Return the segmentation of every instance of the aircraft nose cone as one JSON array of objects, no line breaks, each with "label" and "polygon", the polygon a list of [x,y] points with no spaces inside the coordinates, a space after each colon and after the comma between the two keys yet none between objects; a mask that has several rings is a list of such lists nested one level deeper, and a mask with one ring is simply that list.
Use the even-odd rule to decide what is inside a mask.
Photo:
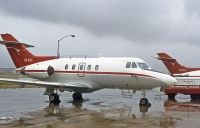
[{"label": "aircraft nose cone", "polygon": [[167,75],[163,75],[161,79],[162,82],[167,86],[171,86],[176,84],[177,82],[177,81],[174,77]]}]

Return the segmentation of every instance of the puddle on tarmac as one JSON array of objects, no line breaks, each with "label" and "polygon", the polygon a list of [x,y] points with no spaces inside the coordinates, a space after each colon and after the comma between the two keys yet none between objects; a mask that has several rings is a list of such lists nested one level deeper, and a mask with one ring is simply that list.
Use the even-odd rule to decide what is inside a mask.
[{"label": "puddle on tarmac", "polygon": [[44,89],[37,89],[6,89],[0,90],[1,103],[0,104],[0,126],[7,127],[16,127],[20,125],[39,127],[44,125],[46,126],[50,125],[54,126],[61,127],[61,128],[66,126],[71,127],[90,127],[94,126],[99,127],[129,127],[133,126],[138,127],[184,127],[198,127],[200,124],[200,102],[190,102],[189,96],[181,95],[177,95],[177,102],[167,101],[167,96],[156,97],[161,93],[154,91],[148,91],[147,94],[150,103],[152,104],[151,107],[139,107],[138,103],[141,96],[139,92],[134,95],[132,99],[124,99],[121,95],[120,90],[110,90],[106,89],[102,90],[92,93],[88,94],[84,94],[84,101],[79,103],[73,102],[71,97],[71,93],[63,93],[61,96],[61,100],[62,102],[59,106],[48,103],[48,96],[42,96]]}]

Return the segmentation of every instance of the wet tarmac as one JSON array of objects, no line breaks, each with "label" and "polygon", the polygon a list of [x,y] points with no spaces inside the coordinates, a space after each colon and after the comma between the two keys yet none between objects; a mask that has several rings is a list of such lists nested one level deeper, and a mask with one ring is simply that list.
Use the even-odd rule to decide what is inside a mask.
[{"label": "wet tarmac", "polygon": [[38,88],[25,88],[21,89],[0,89],[0,128],[15,127],[53,128],[71,127],[69,128],[78,127],[134,127],[138,128],[142,127],[163,128],[176,128],[200,127],[200,102],[190,102],[189,96],[179,95],[176,97],[177,101],[175,102],[167,101],[167,96],[161,95],[161,93],[157,91],[147,91],[147,96],[152,107],[139,107],[138,103],[141,97],[141,92],[137,92],[137,93],[133,95],[132,99],[128,98],[123,98],[120,90],[111,90],[107,89],[101,90],[96,92],[83,95],[85,101],[77,103],[73,102],[71,97],[72,93],[69,92],[61,93],[61,102],[59,106],[48,103],[48,97],[43,95],[44,89]]}]

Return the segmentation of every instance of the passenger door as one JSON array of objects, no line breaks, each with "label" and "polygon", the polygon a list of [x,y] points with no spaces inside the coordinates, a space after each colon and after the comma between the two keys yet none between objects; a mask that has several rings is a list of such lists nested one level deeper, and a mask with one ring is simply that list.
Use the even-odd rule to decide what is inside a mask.
[{"label": "passenger door", "polygon": [[85,75],[85,69],[86,63],[82,62],[80,63],[79,63],[78,67],[78,71],[77,75],[80,77],[84,77]]}]

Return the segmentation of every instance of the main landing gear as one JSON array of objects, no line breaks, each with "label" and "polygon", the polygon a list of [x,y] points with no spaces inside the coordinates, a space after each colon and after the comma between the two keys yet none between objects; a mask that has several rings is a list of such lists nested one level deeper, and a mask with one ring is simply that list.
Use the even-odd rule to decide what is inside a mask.
[{"label": "main landing gear", "polygon": [[75,94],[74,92],[72,96],[73,100],[74,101],[83,101],[83,98],[81,93],[77,92],[75,92]]},{"label": "main landing gear", "polygon": [[49,95],[49,99],[50,103],[59,104],[60,102],[59,95],[57,93],[53,93]]},{"label": "main landing gear", "polygon": [[145,99],[146,93],[144,90],[142,94],[143,98],[140,99],[139,106],[151,106],[151,105],[148,100],[146,97]]},{"label": "main landing gear", "polygon": [[[57,93],[53,93],[49,95],[49,99],[50,103],[59,104],[61,102],[58,94]],[[83,98],[81,93],[77,92],[75,92],[75,94],[74,92],[72,96],[73,100],[73,101],[77,102],[78,101],[83,101]]]}]

